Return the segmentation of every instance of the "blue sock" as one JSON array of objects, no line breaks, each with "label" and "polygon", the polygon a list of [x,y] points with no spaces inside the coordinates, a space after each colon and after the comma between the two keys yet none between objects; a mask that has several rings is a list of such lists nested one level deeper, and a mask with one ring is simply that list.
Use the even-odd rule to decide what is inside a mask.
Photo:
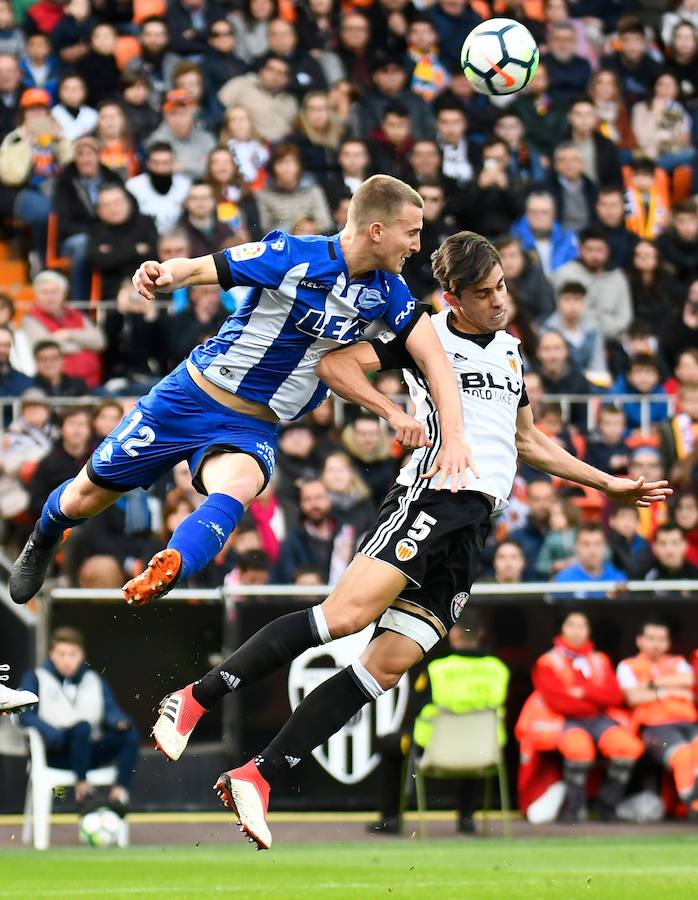
[{"label": "blue sock", "polygon": [[178,550],[182,558],[180,578],[184,580],[204,568],[222,549],[229,536],[236,527],[244,512],[244,507],[238,500],[223,493],[210,494],[198,509],[187,517],[175,530],[167,546]]},{"label": "blue sock", "polygon": [[44,505],[37,525],[41,544],[52,545],[60,539],[65,529],[76,526],[84,522],[87,518],[73,519],[68,517],[60,509],[60,499],[65,489],[75,479],[69,479],[51,492]]}]

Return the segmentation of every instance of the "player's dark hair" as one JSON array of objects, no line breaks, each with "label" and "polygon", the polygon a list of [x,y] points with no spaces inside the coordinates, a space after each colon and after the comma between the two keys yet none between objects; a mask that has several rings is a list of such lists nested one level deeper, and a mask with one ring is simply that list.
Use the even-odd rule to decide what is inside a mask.
[{"label": "player's dark hair", "polygon": [[500,257],[494,245],[482,235],[469,231],[461,231],[447,238],[440,247],[431,257],[433,274],[442,289],[459,296],[465,288],[483,281],[496,265],[500,264]]},{"label": "player's dark hair", "polygon": [[56,629],[51,633],[49,640],[49,651],[53,649],[58,643],[65,643],[77,646],[85,652],[85,642],[83,634],[76,628],[64,626]]},{"label": "player's dark hair", "polygon": [[581,282],[575,281],[565,281],[560,287],[558,291],[558,297],[564,294],[570,294],[580,296],[586,296],[587,290],[585,286]]},{"label": "player's dark hair", "polygon": [[658,614],[654,613],[647,616],[640,621],[636,632],[637,636],[641,636],[647,627],[660,627],[666,629],[671,637],[671,627],[665,618]]}]

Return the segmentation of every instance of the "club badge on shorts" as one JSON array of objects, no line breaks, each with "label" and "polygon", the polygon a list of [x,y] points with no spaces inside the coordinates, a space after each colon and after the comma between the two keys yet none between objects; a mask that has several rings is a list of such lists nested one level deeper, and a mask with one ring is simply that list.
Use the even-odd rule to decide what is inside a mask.
[{"label": "club badge on shorts", "polygon": [[458,620],[469,598],[469,592],[458,592],[453,598],[451,604],[451,617],[454,622]]},{"label": "club badge on shorts", "polygon": [[406,538],[399,541],[396,546],[395,551],[396,558],[400,561],[408,561],[415,557],[418,551],[417,544],[413,540]]}]

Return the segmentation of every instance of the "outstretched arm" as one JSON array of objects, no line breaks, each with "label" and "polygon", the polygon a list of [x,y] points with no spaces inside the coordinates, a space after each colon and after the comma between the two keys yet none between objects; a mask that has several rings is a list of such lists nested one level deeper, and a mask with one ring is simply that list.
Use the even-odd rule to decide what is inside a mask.
[{"label": "outstretched arm", "polygon": [[192,259],[182,258],[174,258],[164,262],[150,260],[142,263],[132,278],[132,282],[135,289],[141,296],[148,300],[155,300],[155,292],[170,293],[180,288],[196,285],[211,284],[219,284],[219,277],[212,254]]},{"label": "outstretched arm", "polygon": [[519,458],[535,468],[571,481],[597,489],[618,502],[633,503],[639,507],[649,507],[652,503],[665,501],[673,492],[665,480],[646,484],[643,476],[635,480],[612,476],[577,459],[536,428],[530,406],[528,405],[518,409],[516,443]]}]

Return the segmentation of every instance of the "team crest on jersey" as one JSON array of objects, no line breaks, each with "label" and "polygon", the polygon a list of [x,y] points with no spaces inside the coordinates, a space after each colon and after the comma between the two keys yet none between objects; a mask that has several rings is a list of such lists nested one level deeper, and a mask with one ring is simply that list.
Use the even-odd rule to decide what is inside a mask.
[{"label": "team crest on jersey", "polygon": [[397,559],[404,562],[410,560],[415,557],[418,551],[417,544],[412,539],[406,538],[399,541],[395,549],[395,554]]},{"label": "team crest on jersey", "polygon": [[231,248],[229,251],[230,258],[234,261],[240,262],[250,260],[259,257],[264,254],[266,248],[266,244],[262,242],[253,242],[244,244]]},{"label": "team crest on jersey", "polygon": [[[380,761],[380,756],[376,749],[377,738],[399,731],[406,711],[409,692],[409,680],[404,674],[396,687],[379,696],[374,703],[369,703],[340,730],[324,744],[312,751],[312,755],[319,765],[337,781],[349,785],[360,783],[372,773]],[[288,694],[291,711],[295,709],[304,698],[319,685],[345,668],[360,656],[373,634],[374,626],[372,625],[358,633],[306,651],[291,664],[288,680]]]},{"label": "team crest on jersey", "polygon": [[469,598],[469,592],[458,592],[453,598],[451,602],[451,617],[454,622],[458,620]]},{"label": "team crest on jersey", "polygon": [[382,293],[378,290],[373,288],[366,288],[360,292],[357,303],[357,307],[362,310],[365,311],[372,309],[382,304],[384,300]]},{"label": "team crest on jersey", "polygon": [[513,351],[509,350],[506,354],[509,364],[515,374],[519,374],[518,364],[517,360]]}]

